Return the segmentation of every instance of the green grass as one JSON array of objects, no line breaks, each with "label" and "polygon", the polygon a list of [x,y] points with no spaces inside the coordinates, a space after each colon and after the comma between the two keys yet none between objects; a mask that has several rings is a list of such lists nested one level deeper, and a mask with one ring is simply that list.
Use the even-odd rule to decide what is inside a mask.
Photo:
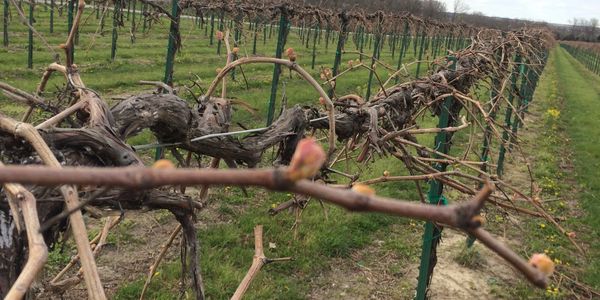
[{"label": "green grass", "polygon": [[557,50],[557,67],[560,71],[559,88],[565,97],[564,114],[566,129],[574,153],[575,177],[579,186],[578,197],[584,210],[586,211],[586,216],[580,221],[587,226],[582,233],[582,237],[589,245],[590,251],[589,255],[590,259],[585,268],[586,272],[582,279],[597,289],[600,289],[600,218],[597,218],[600,214],[600,182],[598,178],[600,174],[600,145],[596,142],[600,134],[600,129],[596,112],[600,111],[600,77],[592,73],[567,53],[564,49]]},{"label": "green grass", "polygon": [[[525,149],[532,157],[533,174],[542,190],[541,198],[549,201],[543,203],[546,210],[554,216],[566,219],[560,224],[568,230],[577,233],[577,241],[586,243],[590,251],[584,256],[580,255],[571,243],[551,224],[540,219],[525,220],[521,225],[525,232],[520,253],[525,256],[543,251],[557,262],[557,271],[565,273],[596,289],[600,288],[600,250],[599,236],[600,220],[596,217],[600,211],[596,195],[600,187],[597,180],[600,148],[593,138],[599,136],[598,121],[592,112],[600,110],[600,95],[597,87],[600,82],[600,78],[592,74],[576,61],[564,50],[558,47],[553,49],[536,91],[531,111],[531,115],[537,115],[537,120],[528,124],[525,135]],[[568,299],[574,297],[570,283],[562,281],[553,281],[547,291],[532,290],[525,284],[517,284],[511,291],[502,290],[504,297],[527,298]]]}]

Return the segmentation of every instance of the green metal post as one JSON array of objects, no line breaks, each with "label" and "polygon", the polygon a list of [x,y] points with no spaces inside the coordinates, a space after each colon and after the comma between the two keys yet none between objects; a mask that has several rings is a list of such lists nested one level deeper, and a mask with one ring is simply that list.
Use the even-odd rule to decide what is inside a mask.
[{"label": "green metal post", "polygon": [[8,28],[9,12],[9,0],[4,0],[3,3],[3,44],[6,48],[9,44]]},{"label": "green metal post", "polygon": [[[308,49],[310,45],[311,29],[307,27],[306,32],[305,41],[306,43],[305,42],[305,47]],[[314,28],[312,32],[314,32],[316,36],[316,30],[315,32]]]},{"label": "green metal post", "polygon": [[[522,115],[523,110],[525,106],[526,98],[529,91],[529,87],[528,80],[530,71],[525,61],[521,66],[520,74],[521,80],[519,95],[519,100],[516,113],[514,114]],[[511,150],[513,146],[513,144],[516,139],[516,135],[520,126],[520,118],[515,117],[511,130],[512,134],[509,139],[509,144],[508,149]]]},{"label": "green metal post", "polygon": [[446,51],[449,50],[450,50],[451,44],[453,39],[453,35],[451,33],[446,39],[445,47]]},{"label": "green metal post", "polygon": [[[504,168],[504,164],[506,149],[506,143],[509,142],[509,135],[508,128],[511,128],[512,122],[511,120],[513,111],[510,105],[506,108],[505,119],[505,129],[502,136],[502,142],[500,146],[499,155],[497,163],[497,175],[502,178]],[[515,67],[511,75],[511,80],[510,78],[511,86],[507,100],[509,104],[513,104],[514,97],[518,90],[517,84],[519,77],[522,73],[522,69],[520,65],[521,61],[521,56],[517,54],[514,61]]]},{"label": "green metal post", "polygon": [[116,57],[117,44],[118,38],[118,30],[119,22],[121,11],[121,0],[115,0],[115,2],[113,10],[113,26],[112,30],[111,49],[111,61],[114,61]]},{"label": "green metal post", "polygon": [[325,40],[325,48],[327,51],[328,47],[330,38],[330,26],[328,25],[326,29]]},{"label": "green metal post", "polygon": [[241,39],[241,33],[243,29],[243,16],[241,15],[236,15],[235,20],[233,24],[234,28],[234,47],[237,47]]},{"label": "green metal post", "polygon": [[[359,50],[361,54],[363,53],[364,49],[365,39],[365,28],[363,27],[361,27],[360,38],[359,44],[360,44]],[[359,55],[359,59],[361,63],[363,59],[363,56],[361,55]]]},{"label": "green metal post", "polygon": [[354,35],[355,39],[355,47],[358,52],[360,50],[360,46],[362,30],[362,26],[358,26]]},{"label": "green metal post", "polygon": [[[408,22],[405,22],[404,28],[403,35],[400,48],[400,53],[398,58],[398,62],[397,69],[399,71],[402,66],[402,61],[406,51],[407,47],[406,42],[407,42],[409,27]],[[398,84],[401,76],[397,76],[394,83]]]},{"label": "green metal post", "polygon": [[422,58],[424,50],[424,45],[426,33],[425,35],[425,29],[423,29],[422,34],[420,41],[420,48],[419,52],[418,57],[416,72],[416,78],[419,78],[421,63]]},{"label": "green metal post", "polygon": [[[340,14],[341,24],[341,29],[340,34],[338,40],[336,51],[334,63],[332,71],[332,77],[337,76],[339,70],[339,66],[341,62],[341,58],[347,34],[349,20],[345,11]],[[330,98],[333,97],[334,91],[333,87],[328,91],[328,95]]]},{"label": "green metal post", "polygon": [[[241,32],[243,29],[243,16],[239,14],[235,16],[235,21],[233,21],[234,31],[234,47],[238,47],[238,44],[241,39]],[[235,81],[235,68],[230,72],[232,80]],[[233,54],[232,61],[235,61],[237,58],[237,54]]]},{"label": "green metal post", "polygon": [[[422,248],[421,260],[418,278],[416,300],[423,300],[427,298],[427,292],[431,277],[437,260],[436,253],[436,249],[441,237],[441,229],[431,222],[426,222]],[[431,180],[428,195],[429,203],[433,205],[445,205],[446,200],[443,196],[443,183],[437,180]],[[443,128],[451,126],[456,120],[452,121],[450,117],[450,110],[454,101],[453,96],[445,97],[439,117],[438,127]],[[450,141],[451,135],[447,132],[443,131],[436,134],[434,149],[442,153],[448,153],[450,148]],[[442,163],[436,163],[434,167],[441,172],[446,170],[448,164]],[[456,57],[449,57],[449,60],[452,62],[451,69],[455,70],[456,66]],[[439,155],[435,155],[437,159]]]},{"label": "green metal post", "polygon": [[176,40],[178,32],[179,26],[180,14],[179,9],[178,0],[172,0],[172,6],[171,13],[174,19],[171,20],[170,27],[166,58],[165,65],[165,72],[163,82],[171,87],[173,84],[173,78],[174,60],[177,49]]},{"label": "green metal post", "polygon": [[[526,87],[527,87],[524,94],[521,112],[521,119],[525,119],[525,112],[527,112],[531,101],[532,101],[534,92],[536,86],[537,78],[536,69],[535,71],[534,67],[529,67],[528,70],[526,78]],[[518,127],[522,127],[524,124],[520,122]]]},{"label": "green metal post", "polygon": [[[203,26],[204,26],[204,35],[205,37],[208,36],[208,28],[209,28],[208,24],[205,23]],[[203,22],[206,22],[206,19],[203,19]],[[211,12],[211,16],[212,18],[212,14]]]},{"label": "green metal post", "polygon": [[[504,118],[504,123],[506,128],[502,134],[502,142],[500,145],[500,150],[498,154],[498,166],[496,169],[496,173],[501,179],[504,169],[504,158],[506,154],[506,143],[509,142],[509,137],[508,128],[510,128],[512,124],[512,115],[513,111],[510,105],[506,108],[506,112]],[[507,101],[512,105],[516,93],[518,93],[517,82],[521,73],[521,57],[518,53],[515,57],[515,68],[514,68],[510,78],[510,88]]]},{"label": "green metal post", "polygon": [[132,33],[131,36],[131,42],[132,44],[135,43],[136,22],[136,15],[137,1],[135,0],[131,0],[129,1],[134,3],[132,5],[133,11],[132,9],[131,28]]},{"label": "green metal post", "polygon": [[147,10],[148,4],[144,2],[142,10],[143,14],[143,27],[142,32],[146,32],[148,20],[147,19]]},{"label": "green metal post", "polygon": [[272,23],[268,24],[270,25],[269,28],[269,32],[268,36],[269,40],[271,39],[273,30],[273,25]]},{"label": "green metal post", "polygon": [[[166,85],[173,86],[173,78],[174,60],[177,49],[177,36],[179,29],[180,15],[180,11],[178,3],[178,0],[172,0],[172,5],[171,14],[173,17],[170,24],[169,39],[168,38],[167,52],[165,66],[165,73],[163,81]],[[160,147],[156,149],[155,156],[155,160],[159,160],[163,157],[164,149]]]},{"label": "green metal post", "polygon": [[[489,116],[491,120],[495,121],[497,112],[499,108],[498,104],[499,100],[503,95],[498,93],[502,87],[502,83],[496,74],[492,80],[492,85],[490,93],[490,112]],[[485,172],[487,171],[487,162],[489,158],[489,155],[492,136],[492,126],[488,123],[485,128],[484,133],[484,137],[480,161],[485,163],[482,164],[480,169]],[[495,56],[496,60],[500,60],[499,54],[497,51]],[[480,184],[480,188],[484,185]]]},{"label": "green metal post", "polygon": [[[487,123],[484,132],[482,149],[482,153],[480,157],[480,161],[484,163],[480,168],[483,172],[487,172],[487,163],[489,158],[490,148],[492,136],[492,128],[489,123]],[[490,119],[495,121],[497,111],[499,106],[497,104],[501,96],[498,92],[501,88],[501,81],[496,77],[494,77],[490,94],[490,109],[491,111],[489,115]],[[477,239],[471,235],[469,235],[466,241],[468,247],[472,247]],[[479,183],[479,188],[483,188],[483,183]]]},{"label": "green metal post", "polygon": [[[280,12],[280,17],[278,38],[277,43],[275,57],[277,58],[281,58],[283,53],[287,37],[288,23],[288,10],[284,5],[279,8]],[[273,74],[271,92],[269,104],[268,109],[267,122],[267,126],[270,126],[272,123],[274,118],[275,106],[278,84],[280,76],[281,70],[279,65],[275,64]]]},{"label": "green metal post", "polygon": [[320,31],[320,27],[318,25],[315,27],[315,31],[313,37],[313,45],[312,54],[311,69],[314,69],[315,67],[316,55],[316,49],[318,34],[317,32]]},{"label": "green metal post", "polygon": [[255,21],[254,30],[253,44],[253,48],[252,52],[254,56],[255,55],[257,50],[257,43],[258,31],[258,27],[259,23],[258,22],[258,17]]},{"label": "green metal post", "polygon": [[390,43],[390,44],[392,59],[395,59],[395,55],[397,40],[397,36],[395,31],[393,34],[392,32],[391,39],[392,39]]},{"label": "green metal post", "polygon": [[210,30],[209,41],[209,45],[213,45],[213,41],[215,33],[214,30],[214,13],[211,13],[210,24]]},{"label": "green metal post", "polygon": [[[319,29],[318,34],[318,43],[320,46],[322,38],[322,34],[323,30],[322,29]],[[320,26],[318,27],[320,28]]]},{"label": "green metal post", "polygon": [[414,57],[417,57],[417,47],[419,43],[418,44],[419,38],[419,32],[421,28],[421,25],[419,25],[419,26],[412,37],[413,49],[413,53]]},{"label": "green metal post", "polygon": [[50,0],[50,23],[49,32],[52,33],[54,32],[54,16],[55,4],[55,0]]},{"label": "green metal post", "polygon": [[374,45],[372,58],[369,72],[369,76],[366,93],[365,99],[368,103],[370,97],[371,91],[371,87],[374,74],[374,70],[373,68],[379,56],[380,49],[380,45],[381,41],[384,36],[382,29],[383,15],[379,14],[377,26],[376,31],[374,34],[375,43]]},{"label": "green metal post", "polygon": [[[106,16],[104,13],[103,15],[100,19],[100,29],[99,31],[101,36],[104,37],[104,30],[106,18]],[[144,32],[145,30],[145,17],[144,19]],[[59,10],[59,14],[60,16],[60,12],[63,10]],[[106,6],[105,7],[106,9]]]},{"label": "green metal post", "polygon": [[[224,11],[221,11],[219,23],[219,31],[223,32],[224,26]],[[217,54],[220,55],[221,53],[221,48],[222,42],[223,41],[219,40],[217,42]]]},{"label": "green metal post", "polygon": [[32,29],[34,16],[34,0],[30,0],[29,7],[29,19],[28,21],[30,26],[28,32],[28,62],[27,64],[29,69],[33,69],[33,33]]},{"label": "green metal post", "polygon": [[263,45],[266,45],[267,37],[267,27],[268,27],[266,23],[265,23],[263,27]]},{"label": "green metal post", "polygon": [[[69,34],[72,28],[73,24],[74,11],[77,0],[70,0],[68,3],[68,16],[67,14],[68,22],[68,29],[67,34]],[[71,46],[72,48],[70,52],[70,61],[72,62],[74,61],[75,45],[75,41]]]}]

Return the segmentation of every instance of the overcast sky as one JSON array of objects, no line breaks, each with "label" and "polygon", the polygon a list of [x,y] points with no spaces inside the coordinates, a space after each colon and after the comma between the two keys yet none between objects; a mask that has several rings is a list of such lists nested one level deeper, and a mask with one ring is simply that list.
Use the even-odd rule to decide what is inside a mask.
[{"label": "overcast sky", "polygon": [[[582,18],[589,19],[594,17],[600,19],[600,0],[463,0],[470,8],[469,12],[479,11],[488,16],[492,16],[514,18],[525,19],[563,24],[569,24],[569,20],[576,18]],[[448,11],[453,11],[453,6],[454,0],[440,0],[445,3]]]}]

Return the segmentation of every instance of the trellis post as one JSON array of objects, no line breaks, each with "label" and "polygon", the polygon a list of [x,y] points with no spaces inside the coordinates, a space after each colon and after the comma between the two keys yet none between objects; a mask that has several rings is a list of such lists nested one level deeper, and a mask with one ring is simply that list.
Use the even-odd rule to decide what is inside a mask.
[{"label": "trellis post", "polygon": [[34,9],[35,5],[34,0],[30,0],[29,5],[29,19],[28,21],[30,26],[28,32],[28,62],[27,64],[29,69],[33,69],[33,32],[31,28],[32,28],[33,24]]},{"label": "trellis post", "polygon": [[[341,61],[342,54],[347,34],[349,20],[346,12],[342,11],[340,14],[341,24],[341,28],[336,49],[335,57],[332,72],[332,77],[334,77],[338,74]],[[336,80],[333,81],[333,86],[329,90],[327,95],[331,98],[334,94]]]},{"label": "trellis post", "polygon": [[143,32],[145,33],[147,28],[148,19],[147,18],[147,14],[148,4],[144,2],[142,8],[143,21],[142,26],[143,26],[142,31]]},{"label": "trellis post", "polygon": [[[519,99],[517,109],[517,111],[513,112],[517,115],[521,116],[525,105],[527,95],[529,88],[528,80],[530,71],[527,65],[527,61],[523,61],[525,62],[521,66],[520,71],[521,83],[519,91]],[[509,138],[509,142],[508,149],[511,150],[516,139],[516,135],[520,126],[520,119],[516,116],[514,122],[512,122],[511,135]]]},{"label": "trellis post", "polygon": [[[275,57],[277,58],[281,58],[283,53],[287,37],[288,25],[288,9],[283,5],[279,7],[280,13],[279,29]],[[274,66],[270,98],[269,102],[267,120],[267,126],[270,126],[273,121],[274,117],[275,105],[277,93],[278,84],[280,76],[281,70],[280,65],[276,64]]]},{"label": "trellis post", "polygon": [[[172,0],[172,5],[171,14],[173,19],[171,19],[167,49],[167,52],[165,64],[165,72],[163,82],[169,86],[173,86],[173,77],[174,61],[176,52],[179,45],[177,45],[177,39],[179,30],[180,12],[178,0]],[[163,154],[163,148],[157,148],[155,154],[155,161],[161,158]]]},{"label": "trellis post", "polygon": [[[224,11],[222,11],[220,12],[219,27],[219,31],[221,31],[222,32],[224,28]],[[221,53],[221,49],[222,41],[219,39],[217,42],[217,54],[220,55]]]},{"label": "trellis post", "polygon": [[[71,31],[73,24],[74,11],[77,0],[72,0],[68,1],[68,16],[67,14],[68,22],[68,29],[67,33],[68,35]],[[69,52],[70,57],[70,61],[73,62],[74,61],[75,45],[75,41],[71,46],[71,48]]]},{"label": "trellis post", "polygon": [[380,45],[382,39],[384,35],[382,31],[382,27],[383,17],[380,12],[377,19],[377,26],[375,30],[374,36],[375,42],[374,41],[373,55],[371,60],[371,64],[370,66],[368,83],[365,97],[365,101],[369,101],[370,96],[371,92],[371,87],[374,74],[375,70],[374,70],[376,62],[379,57],[381,48]]},{"label": "trellis post", "polygon": [[209,41],[209,45],[213,45],[214,33],[215,35],[214,28],[214,13],[215,12],[211,13],[210,22],[210,30]]},{"label": "trellis post", "polygon": [[254,29],[253,45],[253,49],[252,51],[253,55],[255,55],[257,51],[257,41],[258,33],[259,21],[258,16],[255,20],[255,24],[253,29]]},{"label": "trellis post", "polygon": [[426,37],[425,31],[425,27],[423,27],[422,32],[422,34],[420,40],[420,48],[418,56],[416,71],[416,73],[415,77],[418,78],[420,73],[421,61],[423,54],[425,45],[425,35]]},{"label": "trellis post", "polygon": [[[406,51],[407,47],[408,47],[407,42],[409,27],[408,21],[405,21],[403,35],[400,48],[400,53],[399,53],[397,69],[399,71],[402,66],[402,61]],[[400,78],[399,74],[398,74],[395,79],[395,83],[398,84]]]},{"label": "trellis post", "polygon": [[[416,300],[423,300],[427,298],[427,293],[433,271],[437,260],[436,249],[441,237],[442,228],[429,221],[425,223],[423,239],[422,249],[417,288]],[[431,205],[446,205],[446,200],[443,196],[443,182],[433,179],[430,182],[430,186],[428,194],[428,200]],[[443,128],[451,126],[456,121],[451,119],[450,110],[453,105],[454,99],[451,95],[444,99],[439,117],[438,128]],[[450,148],[450,140],[451,136],[448,132],[440,131],[435,138],[434,150],[443,153],[448,153]],[[444,172],[447,167],[447,163],[437,163],[433,166],[440,172]],[[447,59],[452,62],[450,68],[455,71],[457,58],[451,56]],[[437,154],[434,158],[439,158]]]},{"label": "trellis post", "polygon": [[9,10],[9,0],[4,0],[3,3],[3,44],[6,48],[9,44],[8,28]]},{"label": "trellis post", "polygon": [[52,33],[54,32],[54,14],[55,4],[55,0],[50,0],[50,23],[49,32]]},{"label": "trellis post", "polygon": [[360,62],[362,62],[363,58],[362,52],[363,54],[364,49],[365,39],[365,28],[361,26],[361,31],[359,37],[359,42],[360,46],[359,47],[359,51],[361,54],[359,57]]},{"label": "trellis post", "polygon": [[318,36],[319,36],[318,33],[320,30],[320,26],[318,25],[316,25],[315,30],[313,37],[312,57],[311,65],[311,69],[315,69],[316,53],[316,48]]},{"label": "trellis post", "polygon": [[113,10],[113,26],[112,30],[111,51],[111,61],[115,61],[117,47],[118,33],[119,20],[121,11],[121,0],[115,0],[115,2]]},{"label": "trellis post", "polygon": [[132,32],[131,37],[131,42],[132,44],[135,43],[136,22],[136,14],[137,2],[136,0],[132,0],[129,2],[133,2],[132,7],[131,29]]},{"label": "trellis post", "polygon": [[325,41],[325,49],[327,50],[328,48],[330,36],[330,25],[328,24],[326,28]]},{"label": "trellis post", "polygon": [[512,72],[510,81],[511,85],[508,96],[507,101],[510,105],[506,108],[505,119],[505,129],[502,136],[497,164],[497,168],[496,172],[499,177],[502,178],[504,168],[504,164],[506,149],[506,145],[510,140],[509,129],[512,125],[512,120],[511,122],[513,111],[512,106],[515,95],[518,91],[517,82],[522,73],[521,62],[521,57],[518,53],[515,57],[514,62],[515,66]]}]

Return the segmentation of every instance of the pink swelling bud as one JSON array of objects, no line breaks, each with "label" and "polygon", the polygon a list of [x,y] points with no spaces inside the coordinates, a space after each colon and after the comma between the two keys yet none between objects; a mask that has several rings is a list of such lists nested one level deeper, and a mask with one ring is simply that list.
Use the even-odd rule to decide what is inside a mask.
[{"label": "pink swelling bud", "polygon": [[318,173],[326,159],[326,155],[324,151],[314,138],[305,138],[300,140],[293,155],[286,175],[289,180],[293,181],[297,181],[301,179],[310,178],[314,177]]},{"label": "pink swelling bud", "polygon": [[352,191],[367,196],[375,196],[376,192],[374,189],[369,186],[365,184],[359,183],[357,183],[352,186]]},{"label": "pink swelling bud", "polygon": [[554,267],[554,263],[546,254],[542,254],[536,253],[530,258],[529,263],[531,265],[543,273],[547,276],[551,276],[554,271],[555,265]]}]

